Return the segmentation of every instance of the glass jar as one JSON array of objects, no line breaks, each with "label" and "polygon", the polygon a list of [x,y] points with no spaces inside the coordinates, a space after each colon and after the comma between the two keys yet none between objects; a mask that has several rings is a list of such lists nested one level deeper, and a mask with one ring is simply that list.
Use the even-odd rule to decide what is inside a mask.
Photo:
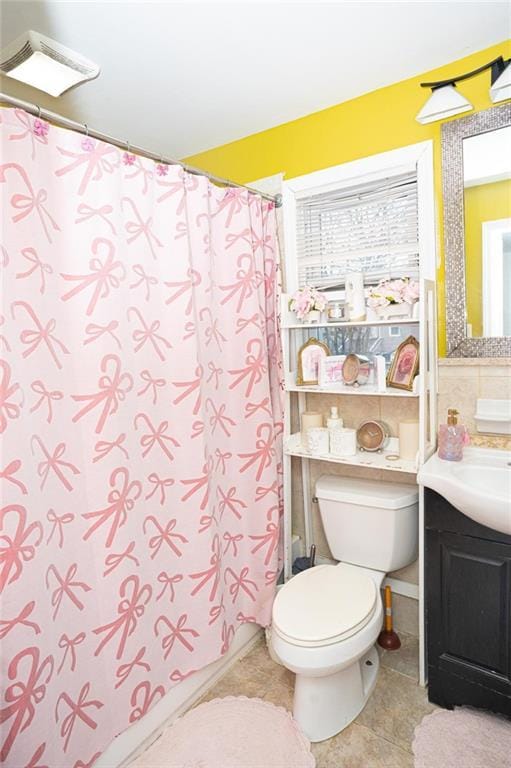
[{"label": "glass jar", "polygon": [[339,322],[343,320],[345,315],[344,308],[344,302],[337,300],[333,300],[328,302],[327,307],[327,322]]}]

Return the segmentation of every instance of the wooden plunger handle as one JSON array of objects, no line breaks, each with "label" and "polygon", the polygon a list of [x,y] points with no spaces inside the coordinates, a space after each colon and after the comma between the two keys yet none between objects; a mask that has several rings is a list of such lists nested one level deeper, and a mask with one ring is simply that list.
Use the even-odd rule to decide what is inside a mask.
[{"label": "wooden plunger handle", "polygon": [[392,613],[392,592],[390,586],[386,586],[384,592],[385,617],[384,622],[384,628],[386,632],[392,632],[393,628]]}]

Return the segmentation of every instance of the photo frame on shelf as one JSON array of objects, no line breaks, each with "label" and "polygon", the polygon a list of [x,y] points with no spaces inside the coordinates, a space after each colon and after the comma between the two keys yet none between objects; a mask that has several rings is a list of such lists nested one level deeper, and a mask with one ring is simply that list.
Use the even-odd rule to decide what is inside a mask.
[{"label": "photo frame on shelf", "polygon": [[413,391],[413,383],[419,369],[419,342],[413,336],[409,336],[396,348],[389,371],[387,375],[387,386],[410,391]]},{"label": "photo frame on shelf", "polygon": [[297,358],[297,373],[296,382],[297,386],[319,385],[319,378],[321,361],[332,355],[327,345],[315,338],[308,338],[310,339],[299,348]]},{"label": "photo frame on shelf", "polygon": [[351,353],[346,356],[342,369],[342,375],[343,383],[347,386],[353,386],[357,387],[366,384],[370,381],[372,370],[372,365],[369,359],[362,355]]},{"label": "photo frame on shelf", "polygon": [[336,385],[342,385],[343,381],[342,372],[345,355],[333,355],[320,359],[319,378],[319,385],[323,387],[332,387]]}]

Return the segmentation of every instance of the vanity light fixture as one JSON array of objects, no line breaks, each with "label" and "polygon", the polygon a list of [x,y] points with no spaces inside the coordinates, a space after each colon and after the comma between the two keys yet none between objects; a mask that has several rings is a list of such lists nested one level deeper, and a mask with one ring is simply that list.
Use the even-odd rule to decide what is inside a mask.
[{"label": "vanity light fixture", "polygon": [[494,63],[492,67],[492,84],[490,90],[490,99],[495,103],[503,101],[507,99],[511,99],[511,59],[506,62],[501,58]]},{"label": "vanity light fixture", "polygon": [[55,97],[59,96],[70,88],[98,76],[100,69],[98,65],[72,50],[53,40],[37,32],[30,30],[21,35],[5,47],[0,53],[0,72],[10,77],[47,93]]},{"label": "vanity light fixture", "polygon": [[470,111],[474,108],[467,99],[455,89],[457,83],[470,78],[491,68],[491,78],[490,97],[493,102],[498,102],[511,98],[511,59],[505,61],[501,56],[486,64],[465,74],[441,81],[420,83],[421,87],[430,88],[432,92],[427,102],[416,116],[416,120],[422,124],[426,124],[447,118],[465,112]]},{"label": "vanity light fixture", "polygon": [[462,95],[456,89],[454,82],[432,87],[431,95],[426,103],[417,115],[416,120],[422,124],[426,124],[440,120],[465,112],[473,110],[473,105]]}]

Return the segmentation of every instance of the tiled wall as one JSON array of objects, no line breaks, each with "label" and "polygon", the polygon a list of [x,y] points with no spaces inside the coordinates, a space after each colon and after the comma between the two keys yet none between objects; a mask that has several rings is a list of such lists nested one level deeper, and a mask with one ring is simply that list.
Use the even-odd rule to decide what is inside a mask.
[{"label": "tiled wall", "polygon": [[477,398],[502,399],[511,399],[511,358],[443,358],[439,360],[438,379],[438,423],[446,423],[448,408],[456,408],[460,414],[460,420],[467,428],[471,436],[471,441],[473,445],[511,450],[511,437],[477,433],[474,419]]}]

